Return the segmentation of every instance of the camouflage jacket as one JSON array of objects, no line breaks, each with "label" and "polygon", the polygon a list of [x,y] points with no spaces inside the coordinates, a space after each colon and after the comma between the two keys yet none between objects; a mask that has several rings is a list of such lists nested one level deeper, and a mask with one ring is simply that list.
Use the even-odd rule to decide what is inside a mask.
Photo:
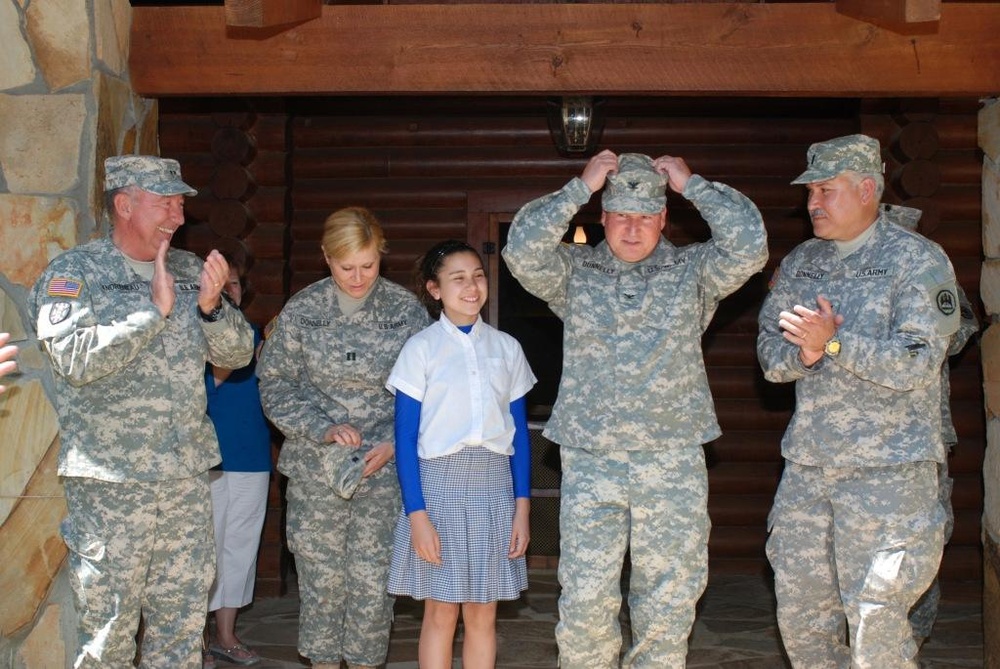
[{"label": "camouflage jacket", "polygon": [[31,297],[37,335],[53,366],[57,408],[63,433],[58,474],[117,482],[186,478],[205,471],[221,460],[213,425],[207,416],[203,376],[206,361],[226,368],[248,365],[253,353],[253,331],[240,312],[223,300],[223,319],[212,323],[202,321],[197,306],[202,259],[185,251],[170,249],[166,265],[175,278],[176,303],[165,320],[152,302],[150,282],[138,276],[109,239],[99,239],[77,247],[55,258],[36,282]]},{"label": "camouflage jacket", "polygon": [[[881,214],[867,243],[841,260],[833,242],[814,238],[796,247],[782,262],[759,316],[758,356],[766,378],[773,382],[796,381],[796,408],[782,442],[782,453],[787,460],[810,466],[849,467],[883,466],[916,461],[943,461],[940,370],[951,338],[959,326],[959,306],[953,269],[942,248],[920,235],[891,224]],[[846,319],[837,332],[842,349],[836,358],[825,357],[807,369],[798,358],[799,348],[784,339],[778,326],[778,314],[798,304],[813,308],[820,293],[832,301],[835,311]]]},{"label": "camouflage jacket", "polygon": [[596,247],[560,243],[571,219],[592,194],[586,184],[577,177],[559,191],[526,204],[514,218],[503,256],[513,274],[529,292],[546,301],[564,324],[564,361],[557,402],[544,434],[557,443],[580,448],[637,450],[673,447],[707,442],[720,434],[703,360],[701,338],[721,298],[733,292],[764,266],[767,257],[766,234],[760,213],[751,201],[733,189],[693,175],[682,194],[693,203],[712,229],[712,240],[677,248],[662,237],[652,255],[639,263],[627,263],[615,258],[604,241]]},{"label": "camouflage jacket", "polygon": [[[960,309],[960,322],[957,330],[950,340],[946,356],[953,356],[959,354],[970,340],[979,330],[979,323],[976,317],[971,303],[961,286],[956,283]],[[941,399],[942,437],[946,447],[950,447],[957,443],[958,437],[953,421],[950,400],[950,367],[947,361],[942,364],[941,377],[942,395]]]},{"label": "camouflage jacket", "polygon": [[[979,324],[970,301],[961,286],[956,283],[960,309],[960,323],[958,329],[951,338],[947,352],[948,357],[959,354],[979,328]],[[947,361],[942,364],[941,375],[941,423],[942,436],[945,446],[949,447],[957,443],[957,435],[952,418],[950,402],[950,367]],[[908,230],[916,231],[923,211],[910,207],[883,203],[880,209],[887,221],[900,225]]]},{"label": "camouflage jacket", "polygon": [[276,319],[263,347],[257,368],[264,410],[269,418],[284,434],[286,438],[278,460],[278,470],[292,478],[328,481],[330,459],[323,456],[326,450],[344,448],[338,444],[322,442],[327,429],[334,424],[349,423],[360,431],[365,446],[393,440],[394,400],[384,384],[404,342],[431,323],[427,312],[410,290],[379,277],[361,309],[349,316],[343,315],[338,304],[335,285],[328,277],[308,286],[291,298]]}]

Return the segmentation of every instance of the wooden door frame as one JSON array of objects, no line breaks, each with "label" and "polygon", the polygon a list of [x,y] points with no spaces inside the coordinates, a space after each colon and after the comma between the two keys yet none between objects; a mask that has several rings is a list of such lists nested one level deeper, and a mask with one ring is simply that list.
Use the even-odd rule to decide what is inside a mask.
[{"label": "wooden door frame", "polygon": [[[512,221],[517,211],[525,204],[548,192],[529,189],[517,189],[503,192],[489,191],[472,191],[467,194],[467,240],[470,245],[482,254],[489,282],[490,298],[487,303],[484,319],[492,325],[497,326],[499,307],[498,282],[500,258],[499,235],[500,225]],[[493,252],[486,253],[491,243]]]}]

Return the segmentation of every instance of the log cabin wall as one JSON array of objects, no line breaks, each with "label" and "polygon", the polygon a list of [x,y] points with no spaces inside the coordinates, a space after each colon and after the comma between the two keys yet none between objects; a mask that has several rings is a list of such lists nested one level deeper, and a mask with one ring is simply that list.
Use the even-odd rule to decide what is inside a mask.
[{"label": "log cabin wall", "polygon": [[[587,158],[559,156],[549,135],[544,98],[512,97],[169,99],[161,100],[161,153],[181,160],[186,180],[202,192],[188,203],[188,224],[180,242],[200,254],[217,245],[251,251],[257,259],[250,273],[249,317],[260,325],[272,318],[290,294],[326,274],[318,246],[323,219],[339,207],[356,204],[370,207],[383,223],[391,247],[382,274],[409,287],[413,261],[434,242],[450,237],[496,243],[495,221],[506,220],[527,199],[556,189],[581,172]],[[605,127],[600,145],[614,150],[683,156],[695,172],[738,188],[758,204],[767,223],[771,256],[767,269],[723,303],[704,340],[708,371],[724,435],[708,446],[712,528],[710,556],[712,570],[764,570],[765,521],[781,470],[780,439],[793,408],[792,386],[765,383],[755,356],[756,318],[770,273],[787,251],[811,235],[803,189],[788,184],[803,168],[809,143],[861,130],[881,139],[888,163],[886,201],[922,207],[927,213],[919,229],[946,248],[979,315],[979,270],[981,263],[981,155],[977,148],[977,100],[907,100],[684,98],[604,99]],[[985,433],[978,349],[972,345],[952,363],[952,404],[960,441],[949,461],[955,484],[956,527],[941,568],[947,589],[969,581],[967,592],[977,592],[982,574],[980,524]],[[268,590],[281,591],[280,491],[275,485],[258,575]],[[689,204],[675,194],[669,200],[671,241],[680,245],[707,238],[708,228]],[[533,546],[539,559],[557,547],[556,499],[533,505]],[[580,220],[596,222],[600,204],[597,197],[580,213]]]}]

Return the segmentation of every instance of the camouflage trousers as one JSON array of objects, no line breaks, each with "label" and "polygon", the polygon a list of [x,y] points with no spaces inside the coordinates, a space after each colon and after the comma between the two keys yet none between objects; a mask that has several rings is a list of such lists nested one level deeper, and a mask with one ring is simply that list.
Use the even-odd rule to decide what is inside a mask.
[{"label": "camouflage trousers", "polygon": [[79,649],[74,668],[131,669],[136,652],[135,639],[141,613],[145,623],[140,666],[155,669],[199,669],[201,665],[201,643],[209,589],[214,577],[215,556],[208,473],[191,478],[167,481],[114,483],[82,478],[64,478],[68,515],[62,525],[62,534],[69,551],[69,574],[77,605]]},{"label": "camouflage trousers", "polygon": [[707,545],[710,527],[707,509],[708,486],[703,447],[699,445],[666,451],[591,451],[563,446],[561,450],[563,476],[561,485],[559,582],[562,588],[556,632],[561,669],[602,669],[619,666],[622,637],[618,616],[621,606],[620,576],[627,549],[632,557],[628,599],[633,641],[621,661],[621,667],[671,669],[685,667],[688,637],[695,619],[695,607],[707,583]]},{"label": "camouflage trousers", "polygon": [[769,520],[770,533],[766,552],[774,570],[778,621],[784,647],[793,666],[800,669],[915,669],[917,649],[907,617],[910,609],[934,579],[943,549],[944,512],[938,501],[936,462],[921,462],[874,468],[820,468],[787,462]]},{"label": "camouflage trousers", "polygon": [[299,636],[298,647],[300,653],[314,662],[338,665],[343,658],[350,664],[379,665],[386,660],[394,599],[386,592],[394,528],[401,502],[394,465],[388,464],[364,481],[350,501],[339,497],[329,484],[311,480],[290,479],[287,491],[287,535],[289,547],[295,556],[300,596]]},{"label": "camouflage trousers", "polygon": [[[909,616],[914,638],[918,643],[930,636],[936,619],[941,595],[939,582],[936,577],[931,585],[920,598],[911,610]],[[954,527],[954,514],[951,499],[953,480],[949,475],[947,461],[938,464],[938,491],[939,501],[946,515],[946,519],[944,531],[944,543],[947,544],[951,537]]]}]

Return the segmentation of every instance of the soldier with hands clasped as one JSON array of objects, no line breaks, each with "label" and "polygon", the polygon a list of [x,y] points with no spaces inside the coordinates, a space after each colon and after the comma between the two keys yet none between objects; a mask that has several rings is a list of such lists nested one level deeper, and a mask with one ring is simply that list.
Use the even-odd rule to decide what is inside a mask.
[{"label": "soldier with hands clasped", "polygon": [[869,136],[850,135],[810,146],[807,170],[792,183],[807,185],[809,213],[815,237],[792,250],[782,262],[759,316],[758,357],[768,381],[796,383],[796,408],[781,445],[786,465],[769,519],[767,554],[774,569],[779,628],[787,654],[796,668],[915,668],[917,651],[906,614],[934,578],[941,557],[945,514],[938,498],[938,465],[946,458],[942,439],[941,372],[950,341],[959,324],[959,305],[953,268],[939,245],[892,222],[880,207],[884,178],[879,143]]}]

